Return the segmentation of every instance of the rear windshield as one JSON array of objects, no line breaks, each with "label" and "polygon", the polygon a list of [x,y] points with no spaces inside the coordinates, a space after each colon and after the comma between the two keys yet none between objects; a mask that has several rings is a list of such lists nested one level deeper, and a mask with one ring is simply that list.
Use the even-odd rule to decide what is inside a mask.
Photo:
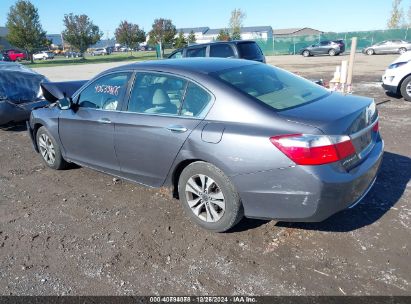
[{"label": "rear windshield", "polygon": [[276,110],[284,110],[300,106],[326,96],[330,93],[321,86],[317,85],[310,81],[283,70],[264,64],[257,64],[255,65],[248,65],[215,73],[215,76],[235,87],[239,90],[255,98]]},{"label": "rear windshield", "polygon": [[246,43],[241,43],[237,44],[239,52],[240,58],[248,59],[252,59],[261,58],[263,54],[258,46],[255,42],[248,42]]}]

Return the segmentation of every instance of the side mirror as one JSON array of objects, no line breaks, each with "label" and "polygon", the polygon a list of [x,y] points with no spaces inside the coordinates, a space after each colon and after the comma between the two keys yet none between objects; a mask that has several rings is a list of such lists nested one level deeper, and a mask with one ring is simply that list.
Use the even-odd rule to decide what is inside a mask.
[{"label": "side mirror", "polygon": [[73,102],[71,98],[64,97],[64,98],[58,100],[57,103],[58,107],[62,110],[67,110],[73,107]]}]

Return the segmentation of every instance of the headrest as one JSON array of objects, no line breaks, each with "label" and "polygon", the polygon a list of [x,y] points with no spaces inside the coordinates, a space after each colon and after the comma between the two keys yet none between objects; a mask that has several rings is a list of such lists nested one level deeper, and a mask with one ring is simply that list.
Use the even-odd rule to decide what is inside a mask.
[{"label": "headrest", "polygon": [[170,103],[170,100],[168,96],[164,90],[159,88],[154,91],[152,102],[153,105],[162,105]]}]

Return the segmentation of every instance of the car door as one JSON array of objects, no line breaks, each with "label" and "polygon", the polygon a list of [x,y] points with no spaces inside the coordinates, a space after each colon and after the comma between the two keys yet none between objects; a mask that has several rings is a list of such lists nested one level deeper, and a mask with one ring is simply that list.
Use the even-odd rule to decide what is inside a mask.
[{"label": "car door", "polygon": [[92,82],[75,97],[75,104],[72,109],[61,111],[59,118],[59,134],[65,153],[66,158],[77,163],[89,166],[105,172],[114,173],[118,173],[120,168],[116,156],[114,146],[114,122],[118,114],[117,110],[126,94],[132,72],[115,72],[100,77]]},{"label": "car door", "polygon": [[179,151],[190,134],[202,120],[212,100],[212,95],[198,85],[183,78],[168,74],[145,72],[136,73],[134,85],[127,106],[116,119],[115,126],[115,147],[121,168],[122,176],[146,185],[155,186],[161,186],[164,182],[173,163]]}]

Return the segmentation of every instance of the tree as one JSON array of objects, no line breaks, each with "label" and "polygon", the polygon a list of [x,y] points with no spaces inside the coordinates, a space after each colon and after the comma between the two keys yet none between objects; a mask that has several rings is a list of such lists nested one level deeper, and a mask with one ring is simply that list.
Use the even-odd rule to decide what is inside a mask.
[{"label": "tree", "polygon": [[[146,39],[145,33],[142,29],[141,30],[137,24],[130,23],[126,21],[121,21],[120,25],[118,27],[115,31],[115,35],[117,42],[126,46],[130,48],[134,48],[137,47],[138,43],[144,42]],[[132,51],[131,49],[131,53],[132,55]]]},{"label": "tree", "polygon": [[241,29],[243,25],[243,22],[246,16],[245,12],[244,12],[240,9],[234,9],[231,13],[231,15],[229,23],[231,34],[231,39],[234,40],[240,40],[241,38]]},{"label": "tree", "polygon": [[73,47],[77,49],[82,55],[84,58],[84,53],[90,45],[97,43],[103,35],[98,26],[93,24],[87,15],[74,15],[71,13],[64,16],[63,22],[66,28],[62,33],[63,39]]},{"label": "tree", "polygon": [[175,27],[170,19],[165,19],[161,18],[159,19],[155,19],[153,25],[152,24],[152,29],[149,33],[150,39],[151,44],[156,44],[161,43],[162,47],[162,51],[164,55],[164,44],[170,44],[172,43],[177,32]]},{"label": "tree", "polygon": [[219,41],[230,41],[230,35],[228,30],[226,29],[221,29],[218,36],[217,36],[216,40]]},{"label": "tree", "polygon": [[196,43],[196,37],[194,31],[192,30],[189,35],[188,38],[188,42],[189,44],[193,44]]},{"label": "tree", "polygon": [[400,6],[401,6],[401,4],[402,0],[393,0],[392,3],[392,8],[389,20],[388,19],[387,26],[390,30],[391,29],[399,28],[401,26],[403,19],[403,11]]},{"label": "tree", "polygon": [[7,21],[6,25],[9,32],[7,36],[8,41],[13,45],[17,47],[25,50],[28,54],[32,63],[33,63],[33,58],[32,56],[33,52],[43,47],[47,46],[49,41],[46,38],[46,33],[42,28],[40,22],[37,8],[28,0],[18,0],[14,6],[11,6],[7,17]]},{"label": "tree", "polygon": [[411,27],[411,5],[410,5],[407,12],[407,16],[408,18],[407,23],[407,27]]},{"label": "tree", "polygon": [[186,38],[185,37],[182,31],[180,31],[178,36],[175,40],[175,47],[177,48],[181,48],[186,46],[187,44]]}]

